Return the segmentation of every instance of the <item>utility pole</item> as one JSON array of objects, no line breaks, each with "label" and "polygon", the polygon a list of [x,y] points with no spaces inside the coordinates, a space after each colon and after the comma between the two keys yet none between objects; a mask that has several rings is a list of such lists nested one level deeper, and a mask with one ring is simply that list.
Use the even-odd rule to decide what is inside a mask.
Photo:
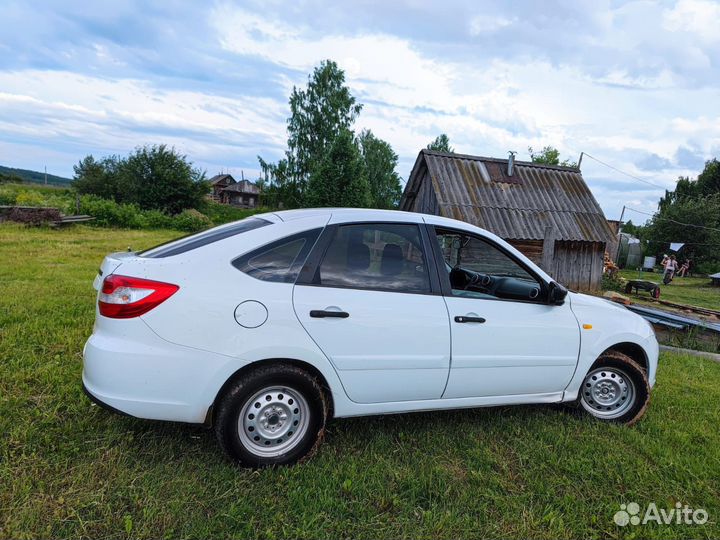
[{"label": "utility pole", "polygon": [[581,167],[582,162],[584,154],[584,152],[581,152],[577,165],[577,168],[580,169]]},{"label": "utility pole", "polygon": [[47,185],[47,168],[45,165],[44,170],[44,184]]},{"label": "utility pole", "polygon": [[625,204],[623,206],[618,226],[617,239],[618,246],[617,247],[615,261],[616,265],[618,260],[621,246],[621,236],[623,221],[622,222],[626,208]]}]

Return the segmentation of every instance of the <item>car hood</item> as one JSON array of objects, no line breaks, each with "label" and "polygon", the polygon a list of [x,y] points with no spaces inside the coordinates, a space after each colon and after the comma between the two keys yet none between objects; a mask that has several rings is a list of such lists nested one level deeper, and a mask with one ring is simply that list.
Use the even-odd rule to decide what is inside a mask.
[{"label": "car hood", "polygon": [[606,309],[619,311],[625,313],[632,314],[623,306],[605,298],[580,293],[570,292],[568,294],[572,307],[589,307],[595,309]]}]

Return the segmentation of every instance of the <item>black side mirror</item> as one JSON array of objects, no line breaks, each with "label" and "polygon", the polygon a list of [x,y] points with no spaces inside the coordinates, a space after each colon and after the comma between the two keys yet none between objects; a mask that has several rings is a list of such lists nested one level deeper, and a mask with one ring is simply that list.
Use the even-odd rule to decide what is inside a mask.
[{"label": "black side mirror", "polygon": [[549,284],[548,304],[555,305],[562,305],[564,302],[567,295],[568,291],[564,286],[554,281]]}]

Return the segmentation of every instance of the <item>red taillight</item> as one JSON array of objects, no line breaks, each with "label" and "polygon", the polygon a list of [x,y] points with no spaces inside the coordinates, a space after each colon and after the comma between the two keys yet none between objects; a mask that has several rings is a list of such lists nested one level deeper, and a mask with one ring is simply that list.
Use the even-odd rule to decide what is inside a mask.
[{"label": "red taillight", "polygon": [[98,301],[99,309],[101,315],[112,318],[132,318],[145,314],[169,298],[179,289],[177,285],[132,277],[117,275],[109,275],[103,282]]}]

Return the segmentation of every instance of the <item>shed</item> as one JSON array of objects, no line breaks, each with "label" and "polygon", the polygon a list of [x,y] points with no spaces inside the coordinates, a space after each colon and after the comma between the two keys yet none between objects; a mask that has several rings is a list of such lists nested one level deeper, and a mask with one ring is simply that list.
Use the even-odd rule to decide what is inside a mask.
[{"label": "shed", "polygon": [[507,241],[539,265],[557,281],[575,290],[595,290],[600,287],[605,249],[613,235],[602,210],[585,182],[578,168],[546,165],[509,159],[501,159],[432,151],[423,149],[418,156],[407,183],[400,204],[401,210],[433,214],[465,221],[490,231]]}]

